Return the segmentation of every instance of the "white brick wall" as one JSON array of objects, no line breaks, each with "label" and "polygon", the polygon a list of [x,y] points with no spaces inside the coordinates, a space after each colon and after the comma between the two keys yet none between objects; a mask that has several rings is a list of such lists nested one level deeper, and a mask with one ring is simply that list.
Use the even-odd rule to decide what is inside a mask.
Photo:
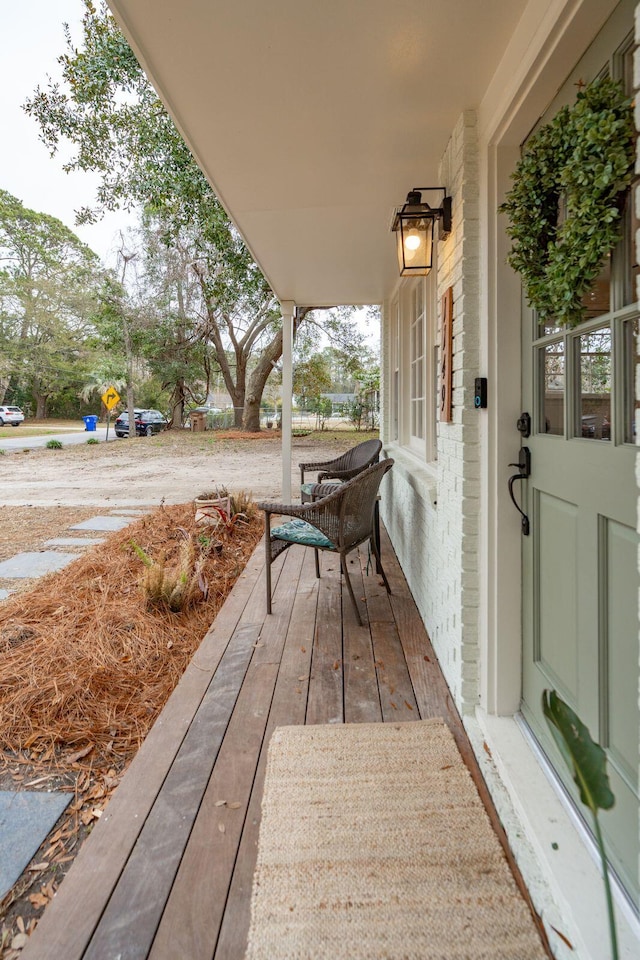
[{"label": "white brick wall", "polygon": [[[475,111],[464,111],[455,126],[441,164],[440,181],[453,199],[453,228],[449,240],[438,244],[438,301],[447,288],[453,285],[453,423],[438,423],[437,448],[437,493],[433,505],[433,483],[426,469],[394,452],[398,463],[388,477],[382,515],[440,661],[455,702],[464,713],[471,713],[479,700],[478,600],[477,543],[480,487],[479,476],[478,414],[473,407],[474,379],[478,373],[479,353],[479,246],[478,155]],[[388,359],[388,342],[383,348]]]}]

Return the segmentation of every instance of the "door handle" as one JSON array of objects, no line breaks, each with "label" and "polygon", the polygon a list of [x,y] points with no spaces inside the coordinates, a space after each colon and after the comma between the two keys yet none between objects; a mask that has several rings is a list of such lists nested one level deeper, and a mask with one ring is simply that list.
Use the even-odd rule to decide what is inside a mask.
[{"label": "door handle", "polygon": [[530,532],[530,525],[529,518],[521,508],[517,502],[514,495],[513,486],[516,481],[527,479],[531,473],[531,458],[530,449],[525,446],[520,448],[518,461],[514,463],[510,463],[509,466],[518,467],[518,473],[513,474],[508,481],[508,489],[511,500],[521,516],[521,528],[523,536],[528,536]]}]

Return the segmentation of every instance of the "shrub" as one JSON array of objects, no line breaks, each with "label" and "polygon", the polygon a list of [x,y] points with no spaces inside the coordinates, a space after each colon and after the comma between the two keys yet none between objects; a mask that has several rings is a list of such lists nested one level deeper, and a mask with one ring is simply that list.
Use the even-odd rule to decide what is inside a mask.
[{"label": "shrub", "polygon": [[86,441],[87,445],[94,445],[99,444],[99,442],[98,438],[92,438],[94,437],[90,438]]},{"label": "shrub", "polygon": [[46,444],[46,448],[51,449],[62,449],[63,445],[61,441],[54,439],[50,439]]}]

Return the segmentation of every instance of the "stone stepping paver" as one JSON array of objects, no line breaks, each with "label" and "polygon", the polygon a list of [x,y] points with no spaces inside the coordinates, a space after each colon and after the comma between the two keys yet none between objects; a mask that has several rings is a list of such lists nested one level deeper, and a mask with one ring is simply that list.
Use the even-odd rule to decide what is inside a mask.
[{"label": "stone stepping paver", "polygon": [[0,589],[0,600],[4,600],[5,599],[10,595],[10,591],[9,591],[5,589]]},{"label": "stone stepping paver", "polygon": [[30,861],[72,799],[74,793],[23,791],[0,791],[0,846],[2,853],[0,860],[0,899],[15,884]]},{"label": "stone stepping paver", "polygon": [[29,552],[20,553],[0,563],[0,578],[32,578],[44,575],[61,569],[74,560],[78,559],[79,555],[50,550],[49,551]]},{"label": "stone stepping paver", "polygon": [[131,517],[113,516],[95,516],[77,524],[72,525],[69,529],[74,530],[114,531],[122,530],[131,523]]},{"label": "stone stepping paver", "polygon": [[97,545],[104,542],[104,538],[60,537],[49,540],[45,542],[45,546],[76,546],[80,547]]}]

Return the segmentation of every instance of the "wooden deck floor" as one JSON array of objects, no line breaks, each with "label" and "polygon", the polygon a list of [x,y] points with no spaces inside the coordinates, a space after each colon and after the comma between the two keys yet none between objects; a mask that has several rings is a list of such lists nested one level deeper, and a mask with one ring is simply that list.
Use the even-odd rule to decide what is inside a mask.
[{"label": "wooden deck floor", "polygon": [[312,551],[293,546],[276,564],[273,615],[265,616],[263,553],[259,546],[107,808],[22,954],[25,960],[124,960],[149,957],[153,960],[239,960],[244,954],[250,915],[250,893],[256,855],[266,748],[274,727],[288,724],[405,721],[440,715],[447,721],[482,793],[501,839],[505,843],[461,724],[403,576],[383,530],[382,555],[393,593],[389,598],[375,574],[361,575],[368,557],[351,554],[355,595],[366,599],[365,627],[358,626],[346,590],[343,600],[338,558],[324,553],[322,580],[315,579]]}]

